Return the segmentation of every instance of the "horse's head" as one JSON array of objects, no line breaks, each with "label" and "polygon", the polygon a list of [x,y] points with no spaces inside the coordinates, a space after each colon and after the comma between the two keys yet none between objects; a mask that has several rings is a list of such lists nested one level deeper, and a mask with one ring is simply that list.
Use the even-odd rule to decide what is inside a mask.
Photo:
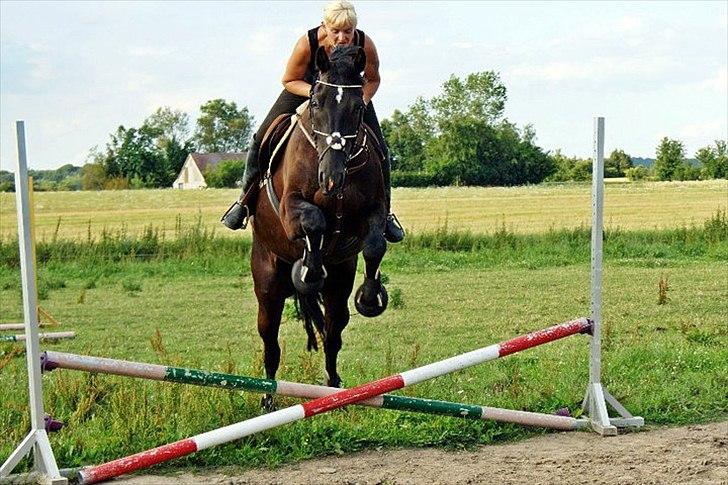
[{"label": "horse's head", "polygon": [[316,54],[316,65],[319,72],[319,77],[312,86],[310,105],[310,112],[319,160],[318,167],[318,180],[321,189],[325,196],[343,189],[347,163],[352,155],[357,136],[362,124],[365,107],[363,99],[363,79],[360,73],[364,70],[366,59],[363,49],[355,46],[343,46],[335,49],[329,59],[323,47],[319,48]]}]

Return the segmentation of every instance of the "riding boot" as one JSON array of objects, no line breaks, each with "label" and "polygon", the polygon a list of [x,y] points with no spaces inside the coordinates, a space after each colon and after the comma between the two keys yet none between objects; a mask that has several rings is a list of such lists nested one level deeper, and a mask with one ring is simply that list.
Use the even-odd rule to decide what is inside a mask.
[{"label": "riding boot", "polygon": [[242,191],[239,199],[234,202],[221,218],[221,222],[230,229],[234,230],[246,228],[249,217],[253,215],[254,205],[254,196],[253,192],[257,190],[257,184],[260,172],[258,160],[258,155],[260,146],[254,135],[246,162],[246,166],[242,180]]},{"label": "riding boot", "polygon": [[386,210],[387,214],[384,235],[385,239],[391,243],[397,243],[402,241],[405,235],[404,230],[396,216],[391,210],[391,200],[390,167],[389,154],[386,152],[384,162],[382,167],[386,205]]}]

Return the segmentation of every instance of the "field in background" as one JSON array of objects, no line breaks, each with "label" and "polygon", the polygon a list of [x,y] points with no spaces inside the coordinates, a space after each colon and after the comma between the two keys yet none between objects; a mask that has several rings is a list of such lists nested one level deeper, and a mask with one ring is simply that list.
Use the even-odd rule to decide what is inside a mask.
[{"label": "field in background", "polygon": [[[443,226],[480,233],[492,233],[504,227],[517,234],[538,233],[553,229],[589,227],[591,214],[590,184],[569,184],[502,188],[449,187],[417,189],[401,188],[393,190],[393,206],[406,229],[415,232],[434,230]],[[238,195],[238,190],[213,189],[189,191],[159,190],[86,192],[36,192],[36,227],[38,240],[51,238],[58,228],[58,237],[86,238],[89,234],[97,235],[104,229],[115,231],[123,226],[132,234],[139,233],[146,225],[162,229],[168,237],[174,237],[177,220],[189,225],[199,218],[204,226],[215,230],[219,236],[240,236],[240,232],[227,231],[218,221],[221,215]],[[719,209],[725,212],[728,208],[728,180],[697,182],[608,183],[605,192],[605,224],[607,228],[639,229],[672,228],[701,223]],[[14,194],[0,192],[0,238],[14,236],[16,229],[15,204]]]}]

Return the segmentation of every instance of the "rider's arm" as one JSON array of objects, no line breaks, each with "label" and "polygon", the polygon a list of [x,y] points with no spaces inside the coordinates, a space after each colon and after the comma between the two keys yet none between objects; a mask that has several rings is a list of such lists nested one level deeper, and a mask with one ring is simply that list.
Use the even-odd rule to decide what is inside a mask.
[{"label": "rider's arm", "polygon": [[282,84],[287,91],[300,96],[309,97],[311,85],[304,80],[307,67],[310,57],[310,48],[307,36],[302,36],[296,44],[287,64],[282,80]]},{"label": "rider's arm", "polygon": [[380,84],[379,65],[379,60],[376,48],[371,39],[367,34],[365,44],[365,51],[367,59],[366,65],[364,73],[365,83],[363,90],[363,98],[365,103],[368,104],[378,89]]}]

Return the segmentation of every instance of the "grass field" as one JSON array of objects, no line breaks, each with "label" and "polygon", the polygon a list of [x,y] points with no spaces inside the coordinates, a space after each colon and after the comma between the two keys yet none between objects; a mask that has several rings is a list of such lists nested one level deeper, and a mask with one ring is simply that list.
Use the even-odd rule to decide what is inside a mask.
[{"label": "grass field", "polygon": [[[551,229],[589,227],[591,214],[590,186],[585,184],[525,187],[393,189],[393,206],[406,229],[415,232],[435,229],[444,225],[480,233],[492,232],[505,227],[518,234],[542,232]],[[56,233],[61,237],[87,237],[89,233],[97,234],[104,228],[114,230],[124,226],[130,233],[138,233],[148,224],[161,228],[169,235],[173,235],[178,218],[184,223],[190,223],[198,218],[221,236],[236,235],[219,224],[219,218],[238,194],[236,190],[213,189],[194,191],[165,190],[83,192],[36,192],[36,228],[39,239],[50,238]],[[608,183],[605,192],[605,226],[609,228],[634,229],[672,228],[701,222],[720,209],[725,212],[728,208],[728,180],[696,182]],[[0,238],[15,235],[16,227],[14,194],[0,192]]]},{"label": "grass field", "polygon": [[[432,232],[426,217],[403,245],[393,246],[382,264],[390,293],[400,297],[382,317],[369,320],[355,314],[345,333],[339,371],[348,387],[588,314],[589,308],[589,229],[569,230],[580,212],[587,211],[581,224],[588,225],[588,190],[586,186],[505,189],[431,189],[396,192],[402,217],[418,218],[425,209],[444,206],[442,199],[490,201],[483,206],[511,203],[508,213],[520,214],[521,227],[506,218],[507,231],[493,210],[493,226],[464,226],[491,234],[480,236],[443,230],[443,222],[466,221],[466,214],[444,217]],[[619,229],[606,231],[604,283],[603,382],[620,401],[650,424],[687,424],[724,419],[728,414],[728,233],[725,213],[715,214],[726,202],[724,182],[693,184],[649,184],[642,186],[607,186],[607,202],[622,208]],[[250,244],[220,238],[221,233],[194,236],[178,248],[169,242],[143,242],[154,251],[144,258],[121,237],[100,249],[86,243],[45,242],[39,255],[40,304],[79,337],[43,347],[64,351],[259,376],[263,375],[261,344],[255,328],[255,305],[247,255]],[[46,410],[68,426],[52,437],[56,457],[62,466],[99,463],[258,415],[258,395],[55,370],[44,378]],[[173,462],[167,468],[231,465],[243,467],[271,466],[315,456],[383,447],[440,446],[450,448],[506,441],[541,432],[509,425],[390,411],[351,408],[280,428]],[[406,395],[545,412],[566,406],[578,413],[588,376],[588,338],[577,336],[403,390]],[[1,344],[0,355],[0,458],[7,455],[28,429],[26,370],[18,344]],[[305,332],[289,311],[281,330],[283,357],[278,378],[313,383],[323,382],[322,355],[305,353]],[[3,255],[0,271],[0,323],[22,319],[18,263]],[[99,194],[98,214],[105,214],[106,197],[150,197],[137,205],[130,199],[119,214],[134,227],[128,216],[157,197],[231,195],[223,192],[142,191]],[[559,223],[543,224],[541,214],[530,215],[539,205]],[[666,302],[658,304],[658,284],[667,281]],[[643,217],[629,215],[633,201],[643,204]],[[657,201],[669,202],[672,213],[663,212]],[[10,212],[3,198],[3,226]],[[279,398],[281,407],[298,401]],[[37,194],[61,198],[76,194]],[[82,221],[77,236],[88,230]],[[186,211],[193,220],[197,209]],[[585,198],[585,209],[575,204]],[[48,216],[50,234],[54,217]]]}]

